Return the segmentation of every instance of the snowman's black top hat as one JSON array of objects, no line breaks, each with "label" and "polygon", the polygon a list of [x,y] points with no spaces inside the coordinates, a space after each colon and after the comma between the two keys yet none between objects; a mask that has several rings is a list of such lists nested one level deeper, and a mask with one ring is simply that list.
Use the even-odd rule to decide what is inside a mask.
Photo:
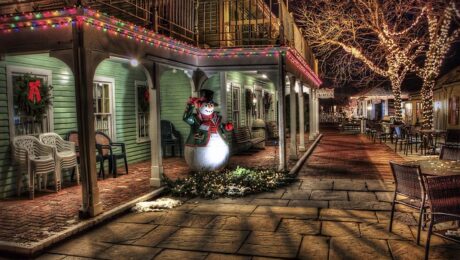
[{"label": "snowman's black top hat", "polygon": [[201,89],[200,92],[200,98],[203,100],[200,102],[205,103],[211,103],[215,105],[213,106],[218,106],[218,102],[217,104],[213,99],[214,92],[212,90],[206,89]]}]

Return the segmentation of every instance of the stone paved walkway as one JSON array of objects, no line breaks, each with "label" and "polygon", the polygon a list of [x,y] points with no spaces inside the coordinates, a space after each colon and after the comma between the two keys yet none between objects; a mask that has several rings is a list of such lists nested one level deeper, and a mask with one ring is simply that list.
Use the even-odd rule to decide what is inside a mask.
[{"label": "stone paved walkway", "polygon": [[[391,196],[394,188],[387,165],[389,159],[399,159],[392,151],[369,143],[363,137],[331,134],[325,136],[301,172],[298,182],[272,193],[264,193],[237,199],[224,198],[215,200],[192,199],[185,201],[182,206],[167,211],[136,214],[128,213],[93,230],[52,248],[38,259],[74,259],[82,257],[93,259],[316,259],[423,259],[423,246],[415,246],[414,240],[416,229],[416,213],[404,207],[398,207],[393,233],[387,232]],[[431,259],[456,259],[460,254],[460,247],[435,236],[432,240]],[[422,245],[425,240],[425,231],[422,235]]]}]

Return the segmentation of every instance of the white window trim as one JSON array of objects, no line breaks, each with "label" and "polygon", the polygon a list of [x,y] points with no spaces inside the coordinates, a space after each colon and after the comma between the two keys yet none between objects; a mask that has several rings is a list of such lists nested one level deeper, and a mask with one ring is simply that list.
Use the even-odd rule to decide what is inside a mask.
[{"label": "white window trim", "polygon": [[[235,111],[238,111],[238,123],[237,121],[235,125],[238,127],[241,125],[241,99],[242,95],[241,92],[241,88],[240,84],[234,83],[233,82],[229,85],[231,85],[231,100],[232,100],[231,104],[232,120],[235,124],[235,120],[234,115]],[[235,110],[234,103],[234,99],[233,90],[236,89],[238,90],[239,97],[238,95],[238,110]]]},{"label": "white window trim", "polygon": [[[93,84],[95,82],[108,83],[112,86],[110,90],[110,97],[112,101],[111,103],[112,115],[113,118],[111,124],[112,122],[112,129],[113,135],[111,138],[113,143],[117,141],[116,116],[116,110],[115,89],[116,91],[115,83],[115,79],[110,77],[99,76],[95,76],[93,80]],[[91,86],[92,88],[95,86]]]},{"label": "white window trim", "polygon": [[[47,77],[47,84],[52,86],[52,71],[50,70],[34,68],[30,67],[7,65],[6,69],[7,75],[7,80],[8,108],[9,126],[10,140],[13,140],[15,133],[14,115],[13,92],[13,86],[12,77],[14,73],[28,74],[43,75]],[[48,127],[52,133],[54,131],[54,112],[53,105],[49,106],[47,112],[48,121],[49,125]],[[51,97],[53,97],[53,89],[50,92]]]},{"label": "white window trim", "polygon": [[[135,89],[134,87],[135,95],[135,106],[136,130],[136,143],[143,143],[150,142],[150,135],[147,137],[141,137],[141,139],[138,135],[139,131],[138,117],[137,115],[138,109],[138,103],[137,90],[138,86],[146,86],[149,93],[150,95],[150,89],[147,81],[143,81],[135,80],[135,85],[134,83]],[[149,121],[149,129],[151,126],[150,122]],[[150,121],[150,116],[149,115],[149,119]],[[149,131],[150,134],[150,129]]]}]

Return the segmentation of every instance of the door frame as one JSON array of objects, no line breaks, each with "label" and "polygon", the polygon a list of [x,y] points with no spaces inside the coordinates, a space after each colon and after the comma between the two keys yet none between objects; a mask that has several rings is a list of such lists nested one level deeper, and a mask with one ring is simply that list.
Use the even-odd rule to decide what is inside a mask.
[{"label": "door frame", "polygon": [[115,89],[115,79],[110,77],[100,76],[95,76],[93,80],[93,84],[92,89],[94,92],[94,83],[98,82],[103,83],[107,83],[111,85],[110,89],[109,87],[110,92],[109,94],[111,101],[110,107],[112,111],[112,120],[111,124],[112,130],[112,134],[111,138],[113,142],[117,142],[117,137],[116,116],[116,110]]}]

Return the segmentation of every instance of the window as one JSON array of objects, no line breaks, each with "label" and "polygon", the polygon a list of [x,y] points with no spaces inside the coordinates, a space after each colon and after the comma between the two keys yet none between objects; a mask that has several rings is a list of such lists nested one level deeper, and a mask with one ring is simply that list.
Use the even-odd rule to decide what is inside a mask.
[{"label": "window", "polygon": [[103,132],[108,135],[112,139],[114,139],[114,128],[113,97],[113,92],[114,80],[107,78],[96,77],[93,83],[94,112],[95,124],[95,130]]},{"label": "window", "polygon": [[137,138],[137,142],[145,142],[149,141],[149,116],[150,106],[149,101],[150,103],[149,89],[146,81],[136,81],[135,84],[136,104],[135,102],[136,108],[136,122]]},{"label": "window", "polygon": [[240,106],[241,102],[240,101],[241,94],[240,90],[241,91],[240,87],[232,83],[232,88],[231,86],[232,94],[232,115],[233,123],[235,127],[239,127],[240,123]]},{"label": "window", "polygon": [[[11,66],[7,66],[7,78],[10,134],[11,139],[17,135],[37,135],[41,133],[54,131],[53,130],[52,87],[50,85],[52,81],[52,74],[50,70]],[[38,83],[33,87],[36,92],[33,92],[30,85],[33,81]]]}]

